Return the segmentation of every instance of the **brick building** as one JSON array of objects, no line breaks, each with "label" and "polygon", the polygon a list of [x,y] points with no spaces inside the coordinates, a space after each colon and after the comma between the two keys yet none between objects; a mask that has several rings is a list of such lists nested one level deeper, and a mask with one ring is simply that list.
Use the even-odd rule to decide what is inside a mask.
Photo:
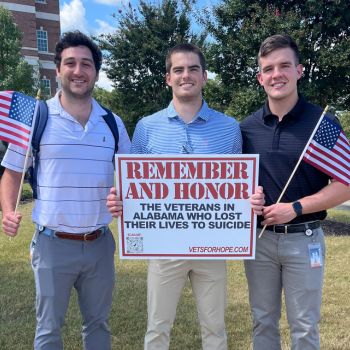
[{"label": "brick building", "polygon": [[0,1],[0,5],[11,11],[14,17],[15,21],[23,35],[21,52],[28,63],[34,66],[39,70],[40,78],[43,84],[47,89],[46,93],[52,96],[56,92],[58,85],[56,78],[55,67],[53,60],[54,58],[54,47],[59,38],[60,34],[59,0],[8,0],[6,1]]}]

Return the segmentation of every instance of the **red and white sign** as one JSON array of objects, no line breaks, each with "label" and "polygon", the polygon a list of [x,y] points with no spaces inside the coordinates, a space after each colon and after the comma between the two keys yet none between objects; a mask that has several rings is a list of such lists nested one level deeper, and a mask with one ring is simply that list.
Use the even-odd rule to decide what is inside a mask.
[{"label": "red and white sign", "polygon": [[255,255],[256,218],[251,210],[249,198],[257,186],[258,176],[258,155],[116,155],[116,187],[123,201],[123,214],[118,220],[120,258],[129,259],[253,259]]}]

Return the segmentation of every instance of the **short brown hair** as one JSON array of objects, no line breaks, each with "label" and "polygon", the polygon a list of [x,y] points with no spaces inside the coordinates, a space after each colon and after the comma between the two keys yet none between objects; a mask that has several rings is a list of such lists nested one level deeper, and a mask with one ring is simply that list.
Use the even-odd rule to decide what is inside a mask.
[{"label": "short brown hair", "polygon": [[168,52],[165,62],[166,69],[166,73],[170,73],[171,67],[172,67],[171,56],[176,53],[185,52],[191,52],[197,55],[198,55],[201,67],[203,71],[203,73],[206,69],[206,63],[205,58],[202,52],[196,45],[189,43],[180,43],[171,48]]},{"label": "short brown hair", "polygon": [[299,64],[300,57],[299,56],[299,51],[298,47],[296,43],[290,36],[283,34],[277,34],[279,35],[274,35],[267,38],[263,41],[260,47],[258,55],[258,61],[259,65],[261,63],[259,61],[261,57],[264,57],[271,53],[272,51],[283,48],[289,48],[293,50],[295,57],[296,64]]}]

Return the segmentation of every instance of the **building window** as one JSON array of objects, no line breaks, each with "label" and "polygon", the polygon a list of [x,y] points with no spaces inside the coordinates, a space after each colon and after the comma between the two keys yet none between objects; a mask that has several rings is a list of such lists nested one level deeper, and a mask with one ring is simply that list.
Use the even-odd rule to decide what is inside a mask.
[{"label": "building window", "polygon": [[37,43],[38,51],[44,52],[48,52],[48,40],[47,31],[42,30],[38,30],[36,31],[37,35]]},{"label": "building window", "polygon": [[35,3],[40,3],[45,4],[48,2],[45,0],[35,0]]},{"label": "building window", "polygon": [[42,86],[44,91],[43,91],[46,96],[51,96],[51,81],[48,79],[44,78],[43,80],[42,78]]}]

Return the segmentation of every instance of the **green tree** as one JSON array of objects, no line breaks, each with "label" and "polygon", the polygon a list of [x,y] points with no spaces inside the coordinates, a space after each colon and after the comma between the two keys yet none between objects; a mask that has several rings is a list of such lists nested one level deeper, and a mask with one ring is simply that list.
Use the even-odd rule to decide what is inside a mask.
[{"label": "green tree", "polygon": [[339,119],[342,125],[344,131],[349,140],[350,140],[350,111],[343,111],[338,114]]},{"label": "green tree", "polygon": [[125,117],[128,113],[128,109],[123,106],[120,92],[119,92],[114,89],[111,91],[101,88],[96,86],[93,91],[93,97],[103,106],[109,109],[116,114],[122,117],[124,122],[125,122]]},{"label": "green tree", "polygon": [[207,53],[209,61],[209,69],[219,75],[224,87],[224,95],[222,99],[227,101],[226,109],[242,117],[253,111],[264,99],[264,95],[256,80],[257,66],[256,58],[261,42],[270,35],[281,33],[286,33],[292,36],[298,43],[301,53],[301,60],[304,66],[304,73],[300,83],[300,90],[309,100],[322,106],[330,104],[341,110],[349,110],[350,104],[350,6],[348,0],[331,1],[327,0],[300,0],[261,1],[223,0],[211,10],[206,10],[201,16],[200,21],[213,39]]},{"label": "green tree", "polygon": [[115,90],[109,91],[105,89],[95,86],[94,90],[93,91],[93,97],[101,104],[105,107],[111,110],[116,114],[120,113],[121,108],[120,103],[120,99]]},{"label": "green tree", "polygon": [[200,46],[204,43],[204,38],[191,33],[189,15],[191,8],[191,1],[164,0],[159,4],[152,4],[142,0],[135,9],[130,5],[125,7],[115,16],[118,21],[117,30],[112,34],[102,35],[97,39],[101,47],[105,52],[106,72],[108,77],[113,83],[115,92],[118,96],[123,117],[130,132],[131,132],[139,118],[166,107],[171,98],[171,93],[165,84],[165,57],[168,49],[180,42],[193,42]]},{"label": "green tree", "polygon": [[0,6],[0,90],[13,90],[20,91],[27,94],[33,94],[34,81],[33,76],[33,69],[27,62],[26,63],[20,53],[21,41],[21,34],[14,22],[11,12]]}]

